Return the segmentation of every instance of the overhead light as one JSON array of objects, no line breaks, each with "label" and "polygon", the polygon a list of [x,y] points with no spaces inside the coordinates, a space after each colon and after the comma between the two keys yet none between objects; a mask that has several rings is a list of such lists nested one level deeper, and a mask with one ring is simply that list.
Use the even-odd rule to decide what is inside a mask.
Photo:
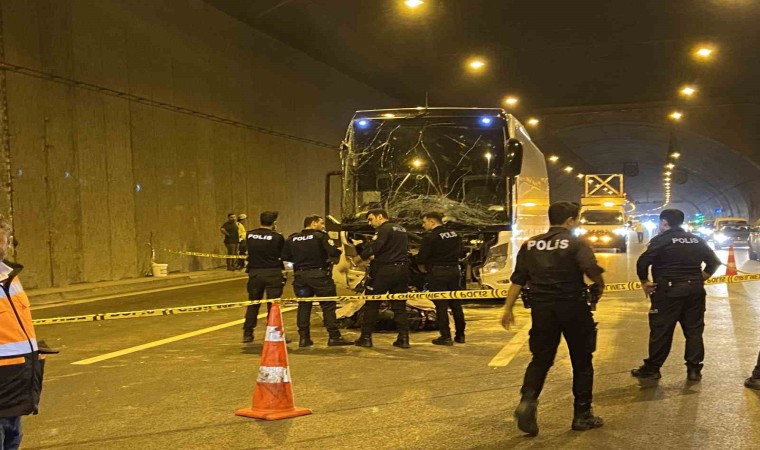
[{"label": "overhead light", "polygon": [[492,154],[490,152],[486,152],[488,153],[484,153],[486,154],[484,155],[486,159],[490,162],[491,158],[492,158]]},{"label": "overhead light", "polygon": [[468,62],[467,64],[469,68],[473,71],[480,71],[486,66],[486,62],[481,58],[471,58]]},{"label": "overhead light", "polygon": [[714,52],[714,48],[707,46],[700,46],[694,53],[695,57],[699,58],[700,59],[705,60],[710,58]]},{"label": "overhead light", "polygon": [[677,121],[681,119],[683,117],[683,113],[682,113],[678,111],[673,111],[668,117],[672,119]]},{"label": "overhead light", "polygon": [[515,106],[519,101],[520,100],[516,97],[512,96],[509,96],[504,99],[504,103],[509,106]]},{"label": "overhead light", "polygon": [[422,167],[424,165],[424,161],[423,160],[419,158],[415,158],[411,163],[413,167],[418,168]]},{"label": "overhead light", "polygon": [[674,152],[670,154],[670,157],[674,159],[678,159],[681,156],[680,153],[676,152]]},{"label": "overhead light", "polygon": [[539,120],[535,118],[531,118],[528,120],[528,124],[532,126],[535,126],[539,124]]},{"label": "overhead light", "polygon": [[391,113],[384,113],[386,114],[382,114],[382,117],[388,118],[392,118],[396,117],[395,114]]},{"label": "overhead light", "polygon": [[556,163],[559,159],[559,157],[555,155],[552,155],[548,158],[550,162]]},{"label": "overhead light", "polygon": [[357,126],[361,128],[366,128],[371,123],[367,120],[365,119],[361,119],[357,121],[356,122]]},{"label": "overhead light", "polygon": [[573,167],[571,166],[565,166],[563,170],[568,173],[571,173],[573,171]]},{"label": "overhead light", "polygon": [[697,91],[695,87],[691,86],[685,86],[679,91],[682,96],[689,97],[693,96],[696,92]]},{"label": "overhead light", "polygon": [[580,179],[584,178],[585,175],[583,173],[579,173],[575,176]]},{"label": "overhead light", "polygon": [[668,163],[665,167],[669,169],[674,169],[675,167],[676,166],[672,163]]},{"label": "overhead light", "polygon": [[490,117],[484,117],[480,118],[480,123],[483,125],[490,125],[493,121],[494,120]]},{"label": "overhead light", "polygon": [[664,172],[664,175],[669,176],[673,173],[669,171],[665,171],[667,172]]},{"label": "overhead light", "polygon": [[421,0],[407,0],[404,2],[406,6],[413,9],[418,7],[425,3]]}]

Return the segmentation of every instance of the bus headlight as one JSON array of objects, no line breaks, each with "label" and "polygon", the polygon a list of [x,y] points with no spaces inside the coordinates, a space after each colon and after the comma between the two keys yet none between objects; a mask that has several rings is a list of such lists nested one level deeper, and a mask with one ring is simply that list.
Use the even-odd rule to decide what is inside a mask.
[{"label": "bus headlight", "polygon": [[612,239],[612,237],[608,235],[605,235],[601,236],[601,241],[605,243],[609,243]]},{"label": "bus headlight", "polygon": [[508,243],[503,243],[490,248],[482,269],[483,273],[496,273],[505,268],[507,264],[508,250]]},{"label": "bus headlight", "polygon": [[589,241],[593,242],[597,242],[599,240],[598,236],[594,235],[593,235],[589,237]]}]

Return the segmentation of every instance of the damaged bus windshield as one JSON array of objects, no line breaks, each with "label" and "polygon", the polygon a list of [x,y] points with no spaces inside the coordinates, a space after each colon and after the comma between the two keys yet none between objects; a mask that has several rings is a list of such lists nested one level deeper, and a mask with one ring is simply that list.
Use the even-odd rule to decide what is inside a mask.
[{"label": "damaged bus windshield", "polygon": [[388,209],[392,216],[404,223],[418,222],[421,213],[431,210],[446,211],[451,221],[477,226],[508,223],[509,173],[511,160],[505,151],[505,143],[508,137],[504,118],[496,116],[474,117],[424,117],[365,119],[354,120],[348,136],[348,147],[345,153],[344,194],[344,221],[353,222],[361,219],[366,210],[377,207]]}]

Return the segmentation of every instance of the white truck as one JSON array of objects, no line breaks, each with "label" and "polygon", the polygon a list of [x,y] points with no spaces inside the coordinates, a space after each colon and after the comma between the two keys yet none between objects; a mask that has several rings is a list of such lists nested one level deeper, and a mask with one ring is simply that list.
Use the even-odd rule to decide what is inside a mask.
[{"label": "white truck", "polygon": [[625,212],[626,196],[624,191],[623,174],[591,174],[584,177],[584,194],[581,198],[580,226],[575,232],[596,249],[613,249],[621,253],[627,253],[627,247],[629,230],[625,226]]}]

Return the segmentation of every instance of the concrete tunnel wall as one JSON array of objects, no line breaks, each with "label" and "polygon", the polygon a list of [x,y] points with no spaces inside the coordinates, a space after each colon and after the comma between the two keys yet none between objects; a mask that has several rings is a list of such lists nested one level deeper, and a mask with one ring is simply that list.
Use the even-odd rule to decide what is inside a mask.
[{"label": "concrete tunnel wall", "polygon": [[[4,62],[13,65],[6,73],[15,237],[20,241],[16,259],[27,267],[22,277],[28,289],[143,276],[150,265],[149,240],[152,232],[155,247],[224,253],[219,227],[229,212],[247,212],[250,229],[263,209],[280,210],[280,230],[287,233],[299,230],[304,215],[322,211],[324,174],[339,167],[337,151],[298,140],[303,138],[338,145],[354,109],[397,106],[396,101],[245,25],[198,0],[104,1],[39,0],[1,0]],[[171,271],[191,271],[222,265],[222,261],[158,253],[157,260],[168,263]],[[281,137],[210,119],[202,113],[295,136]],[[115,91],[105,92],[74,86],[77,81]],[[7,215],[5,195],[0,204]],[[141,102],[120,94],[142,97]]]}]

